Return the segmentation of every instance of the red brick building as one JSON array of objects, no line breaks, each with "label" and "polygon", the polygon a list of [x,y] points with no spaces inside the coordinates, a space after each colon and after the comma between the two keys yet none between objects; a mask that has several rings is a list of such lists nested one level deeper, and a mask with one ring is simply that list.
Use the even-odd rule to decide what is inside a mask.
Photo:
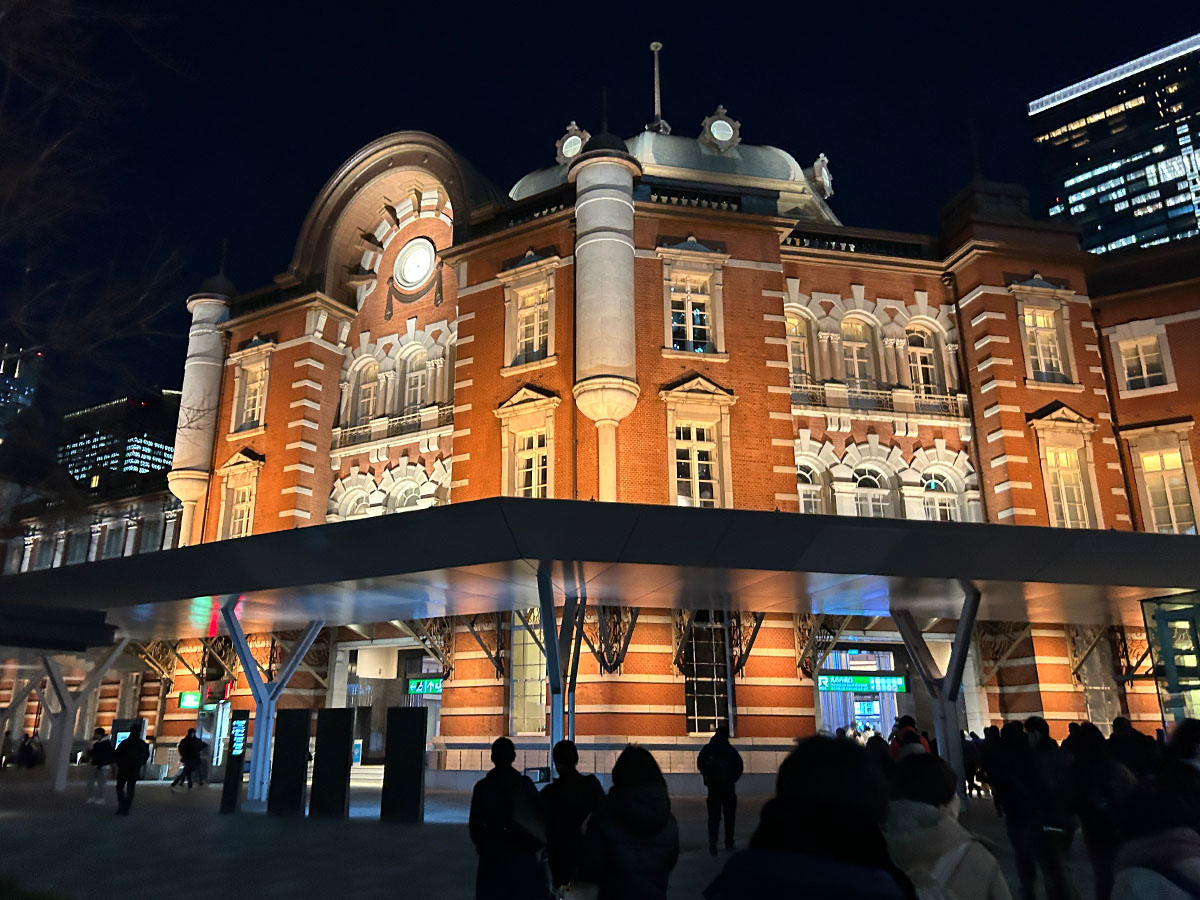
[{"label": "red brick building", "polygon": [[[183,503],[180,538],[185,545],[397,512],[396,541],[424,527],[420,509],[498,495],[765,510],[785,515],[848,515],[1083,528],[1195,531],[1196,487],[1191,428],[1200,385],[1189,385],[1190,321],[1200,322],[1195,273],[1166,285],[1141,256],[1095,263],[1068,228],[1032,220],[1020,188],[976,180],[946,207],[937,237],[846,227],[835,217],[830,163],[822,154],[806,169],[784,150],[742,142],[740,125],[720,107],[691,136],[656,127],[626,141],[569,127],[540,167],[504,194],[436,137],[414,131],[388,135],[354,154],[324,187],[303,225],[291,265],[272,285],[244,294],[215,282],[188,300],[193,318],[171,488]],[[889,729],[888,713],[923,710],[915,693],[842,703],[815,690],[814,677],[834,652],[860,649],[877,669],[907,670],[895,628],[887,618],[733,614],[690,608],[679,610],[591,608],[573,715],[584,764],[603,770],[630,736],[656,749],[667,771],[693,771],[694,749],[718,722],[731,721],[754,770],[771,772],[795,736],[856,721]],[[361,706],[365,757],[378,751],[379,704],[401,701],[440,706],[431,737],[439,769],[480,769],[493,736],[514,734],[527,762],[545,760],[546,688],[535,610],[521,613],[358,624],[329,630],[307,659],[287,703]],[[1134,672],[1145,634],[1135,627],[1066,625],[1046,620],[980,623],[967,665],[964,722],[975,730],[1009,716],[1044,715],[1060,735],[1073,720],[1126,714],[1149,730],[1162,720],[1151,682],[1118,681]],[[174,691],[234,676],[234,657],[198,640],[178,646],[192,671],[174,670]],[[405,693],[405,676],[445,674],[439,700]],[[923,622],[936,653],[953,631],[953,622]],[[256,639],[268,662],[288,636]],[[234,705],[251,705],[244,679],[232,678]],[[163,721],[163,736],[182,733],[187,715]]]}]

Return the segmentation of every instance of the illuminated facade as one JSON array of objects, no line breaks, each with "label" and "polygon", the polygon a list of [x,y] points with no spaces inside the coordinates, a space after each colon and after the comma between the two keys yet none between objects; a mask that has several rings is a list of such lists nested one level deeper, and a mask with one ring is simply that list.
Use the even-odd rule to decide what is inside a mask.
[{"label": "illuminated facade", "polygon": [[1083,248],[1099,255],[1128,246],[1146,247],[1197,235],[1200,210],[1200,161],[1192,142],[1200,142],[1200,34],[1186,39],[1031,102],[1027,108],[1052,199],[1048,214],[1079,226]]},{"label": "illuminated facade", "polygon": [[[1177,478],[1194,492],[1192,453],[1141,458],[1149,505],[1130,499],[1130,438],[1115,426],[1111,343],[1089,296],[1089,258],[1065,223],[1032,221],[1023,190],[977,180],[946,206],[939,237],[844,227],[833,212],[831,165],[822,153],[808,169],[782,150],[742,142],[742,126],[720,107],[690,136],[670,133],[660,121],[628,141],[569,125],[541,167],[504,193],[491,186],[437,137],[413,131],[389,135],[355,153],[323,188],[304,223],[291,266],[272,285],[245,295],[213,283],[188,299],[192,322],[170,486],[180,503],[179,542],[185,545],[395,513],[395,541],[456,540],[431,533],[427,508],[500,495],[685,506],[828,515],[1111,529],[1147,527],[1189,531]],[[899,711],[928,715],[922,691],[850,692],[850,698],[820,697],[813,678],[825,671],[830,686],[908,673],[896,628],[887,617],[649,609],[592,598],[585,623],[573,722],[584,766],[604,771],[630,737],[654,749],[667,772],[694,772],[694,752],[718,723],[730,723],[753,771],[772,772],[796,736],[856,720],[886,729]],[[538,610],[357,624],[325,630],[280,704],[357,706],[364,759],[378,755],[382,707],[406,703],[432,707],[432,768],[469,773],[486,767],[486,747],[498,733],[515,737],[523,765],[546,764],[547,687]],[[1153,682],[1117,679],[1116,673],[1145,674],[1141,629],[1049,622],[980,622],[964,676],[965,722],[974,730],[1008,717],[1043,714],[1061,734],[1069,721],[1126,714],[1149,730],[1162,720]],[[221,637],[144,655],[179,692],[198,690],[252,707],[246,680]],[[295,635],[254,635],[251,645],[269,668]],[[196,718],[163,699],[162,737],[175,738]],[[954,622],[922,622],[935,655],[948,655]],[[1139,356],[1144,379],[1157,379],[1152,349]]]}]

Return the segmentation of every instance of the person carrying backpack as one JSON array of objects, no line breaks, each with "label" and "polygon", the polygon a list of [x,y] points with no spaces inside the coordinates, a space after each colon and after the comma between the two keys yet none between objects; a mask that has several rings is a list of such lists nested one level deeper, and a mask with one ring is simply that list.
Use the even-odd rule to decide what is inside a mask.
[{"label": "person carrying backpack", "polygon": [[901,759],[897,767],[897,798],[890,803],[884,833],[891,858],[913,882],[920,900],[1010,900],[1010,894],[997,860],[979,840],[958,822],[957,775],[944,760],[931,754],[912,754]]},{"label": "person carrying backpack", "polygon": [[697,765],[707,789],[708,835],[710,855],[717,856],[717,839],[722,813],[725,821],[725,850],[733,850],[737,799],[735,787],[743,772],[743,762],[739,753],[730,743],[728,726],[721,725],[716,728],[714,735],[698,755]]}]

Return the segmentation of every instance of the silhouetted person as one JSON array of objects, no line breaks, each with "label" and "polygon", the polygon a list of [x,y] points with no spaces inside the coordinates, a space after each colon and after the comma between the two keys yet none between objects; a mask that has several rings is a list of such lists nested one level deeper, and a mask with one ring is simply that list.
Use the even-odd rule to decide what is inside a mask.
[{"label": "silhouetted person", "polygon": [[[902,753],[915,752],[912,746],[913,743],[919,743],[923,752],[930,752],[929,742],[917,731],[915,721],[912,716],[905,715],[897,718],[889,746],[890,752],[893,759],[899,759]],[[908,750],[904,749],[907,744]]]},{"label": "silhouetted person", "polygon": [[1151,774],[1159,759],[1159,745],[1154,739],[1135,730],[1129,720],[1124,717],[1118,717],[1113,720],[1111,733],[1108,744],[1112,758],[1126,766],[1135,775],[1140,778]]},{"label": "silhouetted person", "polygon": [[574,741],[562,740],[553,747],[552,758],[559,777],[542,790],[540,796],[546,826],[548,859],[554,888],[570,883],[579,863],[585,822],[604,799],[604,788],[594,774],[583,775],[577,771],[578,754]]},{"label": "silhouetted person", "polygon": [[881,735],[876,733],[866,740],[865,751],[868,758],[883,778],[890,796],[894,794],[894,780],[896,761],[891,757],[887,740]]},{"label": "silhouetted person", "polygon": [[14,760],[14,756],[16,749],[14,742],[10,733],[6,731],[3,735],[2,742],[0,742],[0,768],[7,768]]},{"label": "silhouetted person", "polygon": [[203,741],[196,736],[194,728],[189,728],[186,735],[177,746],[181,767],[171,785],[172,790],[185,780],[190,791],[193,784],[193,778],[200,763],[202,750],[206,746]]},{"label": "silhouetted person", "polygon": [[665,900],[670,873],[675,867],[679,852],[678,824],[672,813],[665,779],[653,756],[644,748],[629,745],[619,756],[612,770],[612,786],[606,798],[587,823],[578,877],[580,881],[598,885],[598,900]]},{"label": "silhouetted person", "polygon": [[37,763],[37,756],[31,736],[26,734],[22,738],[20,746],[17,752],[17,763],[19,767],[30,769],[34,768]]},{"label": "silhouetted person", "polygon": [[478,900],[542,900],[547,892],[537,853],[546,841],[537,789],[529,778],[513,769],[516,753],[512,740],[502,737],[493,742],[491,749],[492,770],[474,786],[469,817],[469,833],[479,856],[475,895]]},{"label": "silhouetted person", "polygon": [[1125,766],[1113,760],[1102,733],[1090,722],[1077,726],[1070,740],[1073,759],[1070,774],[1072,808],[1080,820],[1082,834],[1094,875],[1097,900],[1108,900],[1113,885],[1113,865],[1120,838],[1119,810],[1137,787],[1137,780]]},{"label": "silhouetted person", "polygon": [[707,900],[746,900],[775,897],[815,900],[851,895],[857,900],[899,900],[916,897],[910,880],[891,862],[881,828],[887,810],[887,797],[882,778],[862,747],[853,742],[817,736],[802,741],[780,766],[775,795],[763,808],[761,821],[747,848],[732,855],[719,876],[703,891]]},{"label": "silhouetted person", "polygon": [[117,768],[116,789],[118,802],[117,815],[128,815],[134,798],[136,783],[140,778],[143,766],[148,762],[150,754],[149,745],[135,732],[126,737],[114,750],[114,759]]},{"label": "silhouetted person", "polygon": [[708,837],[710,854],[715,856],[717,852],[717,839],[722,816],[725,824],[725,849],[733,850],[734,841],[737,799],[735,786],[743,772],[743,762],[739,753],[730,743],[728,726],[721,725],[716,728],[713,736],[698,755],[697,765],[707,789]]},{"label": "silhouetted person", "polygon": [[990,724],[984,730],[984,736],[979,750],[981,766],[992,797],[995,810],[999,818],[1004,816],[1000,793],[996,787],[996,780],[999,776],[1001,765],[1001,757],[1000,728]]},{"label": "silhouetted person", "polygon": [[1176,724],[1167,743],[1167,752],[1170,757],[1182,762],[1200,773],[1200,720],[1189,718]]},{"label": "silhouetted person", "polygon": [[107,786],[107,769],[112,764],[114,757],[114,750],[111,740],[103,728],[98,727],[94,730],[92,747],[89,752],[89,777],[87,802],[91,804],[104,805],[104,793]]},{"label": "silhouetted person", "polygon": [[915,754],[902,759],[897,766],[897,798],[891,802],[884,831],[891,857],[919,889],[929,886],[938,897],[948,893],[958,900],[1010,900],[1010,894],[996,859],[976,837],[957,821],[961,805],[956,789],[957,775],[944,760],[931,754]]},{"label": "silhouetted person", "polygon": [[1112,900],[1186,900],[1200,896],[1200,773],[1182,761],[1172,759],[1163,763],[1155,775],[1147,779],[1124,806],[1121,817],[1124,842],[1116,856]]},{"label": "silhouetted person", "polygon": [[1050,734],[1047,722],[1041,716],[1031,716],[1024,721],[1031,751],[1032,816],[1024,836],[1032,845],[1037,863],[1042,873],[1047,900],[1077,900],[1078,894],[1071,876],[1068,859],[1069,850],[1076,826],[1070,803],[1071,799],[1068,761]]}]

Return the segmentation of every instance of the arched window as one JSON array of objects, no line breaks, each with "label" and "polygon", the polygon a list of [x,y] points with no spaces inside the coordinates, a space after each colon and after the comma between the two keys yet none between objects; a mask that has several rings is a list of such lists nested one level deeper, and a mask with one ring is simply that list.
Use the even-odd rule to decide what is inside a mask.
[{"label": "arched window", "polygon": [[856,515],[860,517],[885,518],[892,516],[893,505],[890,490],[885,476],[877,470],[865,465],[854,470],[853,477],[855,485],[855,499]]},{"label": "arched window", "polygon": [[807,514],[821,514],[825,512],[823,478],[813,467],[800,463],[797,467],[797,486],[799,498],[799,512]]},{"label": "arched window", "polygon": [[913,392],[926,395],[939,393],[935,351],[935,340],[932,334],[920,328],[910,328],[906,334],[908,360]]},{"label": "arched window", "polygon": [[383,413],[379,388],[379,364],[373,360],[359,367],[352,389],[354,391],[352,425],[364,425]]},{"label": "arched window", "polygon": [[924,518],[930,521],[957,521],[959,517],[959,503],[956,493],[945,476],[935,473],[928,473],[922,476]]},{"label": "arched window", "polygon": [[813,370],[811,364],[808,323],[805,318],[797,314],[788,314],[786,318],[786,335],[789,366],[793,385],[808,383],[813,380]]},{"label": "arched window", "polygon": [[409,355],[405,361],[404,410],[405,414],[411,414],[416,412],[428,402],[428,382],[427,355],[423,349]]},{"label": "arched window", "polygon": [[872,347],[873,332],[871,326],[863,320],[856,318],[847,318],[842,321],[841,328],[846,381],[852,387],[869,389],[874,387],[875,377]]},{"label": "arched window", "polygon": [[416,509],[420,498],[418,486],[413,481],[403,481],[394,487],[387,498],[386,513],[406,512]]},{"label": "arched window", "polygon": [[368,504],[368,496],[364,490],[352,490],[343,497],[339,505],[339,515],[341,519],[346,520],[365,516]]}]

